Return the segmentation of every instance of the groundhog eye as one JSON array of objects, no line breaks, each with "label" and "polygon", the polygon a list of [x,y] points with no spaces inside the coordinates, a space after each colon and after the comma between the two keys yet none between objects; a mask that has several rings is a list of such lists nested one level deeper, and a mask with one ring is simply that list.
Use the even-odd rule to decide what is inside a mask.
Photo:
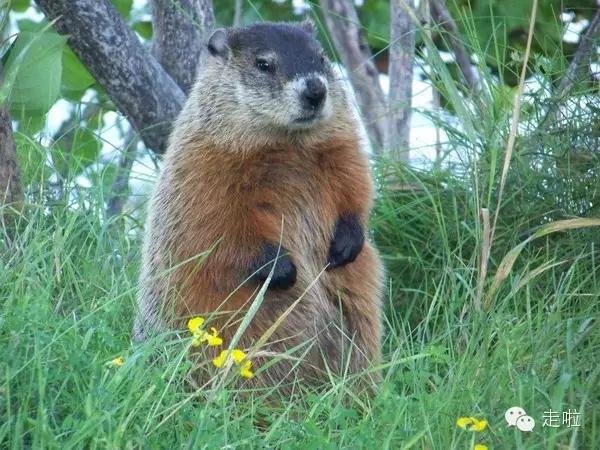
[{"label": "groundhog eye", "polygon": [[256,61],[256,66],[260,71],[267,72],[272,72],[274,68],[274,65],[265,59],[259,58]]}]

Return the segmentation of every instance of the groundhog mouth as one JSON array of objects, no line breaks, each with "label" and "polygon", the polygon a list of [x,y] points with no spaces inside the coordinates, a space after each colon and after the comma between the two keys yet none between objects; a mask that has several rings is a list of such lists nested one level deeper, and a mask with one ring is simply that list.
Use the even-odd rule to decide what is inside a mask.
[{"label": "groundhog mouth", "polygon": [[313,124],[320,120],[323,116],[319,113],[315,113],[308,115],[299,117],[293,120],[292,123],[298,125],[304,125],[304,126]]}]

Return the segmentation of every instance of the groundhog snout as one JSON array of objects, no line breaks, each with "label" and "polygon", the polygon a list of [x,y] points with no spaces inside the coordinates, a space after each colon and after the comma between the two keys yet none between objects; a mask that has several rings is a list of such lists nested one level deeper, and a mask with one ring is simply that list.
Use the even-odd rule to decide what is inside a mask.
[{"label": "groundhog snout", "polygon": [[302,93],[302,99],[304,108],[313,111],[315,111],[321,108],[326,98],[327,94],[327,88],[324,83],[320,79],[315,77],[316,78],[309,78],[306,80],[306,84],[305,88]]}]

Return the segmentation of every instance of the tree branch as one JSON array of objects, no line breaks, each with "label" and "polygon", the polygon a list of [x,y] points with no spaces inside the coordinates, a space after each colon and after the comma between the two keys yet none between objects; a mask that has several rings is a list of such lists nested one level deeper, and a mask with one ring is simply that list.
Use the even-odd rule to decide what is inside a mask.
[{"label": "tree branch", "polygon": [[336,50],[349,74],[350,80],[357,97],[362,115],[370,138],[376,146],[376,151],[381,151],[384,141],[386,129],[386,100],[383,92],[379,84],[379,73],[372,60],[369,48],[361,29],[356,11],[352,2],[348,0],[321,0],[321,4],[328,30],[335,46]]},{"label": "tree branch", "polygon": [[197,65],[204,47],[204,43],[208,38],[207,34],[213,29],[215,20],[211,0],[152,0],[153,20],[153,53],[166,71],[177,83],[186,94],[189,90],[195,79]]},{"label": "tree branch", "polygon": [[243,10],[243,0],[235,0],[235,6],[234,13],[233,26],[236,27],[240,26]]},{"label": "tree branch", "polygon": [[[0,107],[0,205],[17,205],[23,202],[23,187],[21,181],[20,171],[18,166],[16,149],[12,131],[12,124],[8,110],[4,107]],[[3,82],[2,73],[2,65],[0,60],[0,86]],[[4,208],[1,215],[4,216]]]},{"label": "tree branch", "polygon": [[109,199],[107,203],[106,213],[109,218],[114,218],[122,213],[123,207],[128,198],[129,192],[129,180],[132,167],[135,157],[137,149],[138,138],[135,132],[130,128],[125,140],[123,153],[120,155],[118,165],[119,170],[111,186],[109,193]]},{"label": "tree branch", "polygon": [[557,96],[559,99],[564,97],[571,90],[573,86],[578,80],[578,75],[585,59],[590,57],[591,52],[595,47],[593,46],[596,35],[600,29],[600,8],[598,8],[585,34],[581,36],[580,43],[572,60],[568,68],[557,89]]},{"label": "tree branch", "polygon": [[[390,20],[389,77],[390,88],[388,101],[390,113],[388,119],[388,128],[385,147],[394,161],[402,160],[408,162],[409,158],[411,106],[412,98],[413,66],[415,46],[415,27],[411,18],[400,3],[405,0],[392,0],[390,4],[391,22]],[[412,0],[406,0],[406,7],[413,8],[414,4]]]},{"label": "tree branch", "polygon": [[560,101],[566,97],[579,79],[579,75],[582,66],[585,59],[589,59],[592,51],[595,49],[594,42],[595,37],[600,29],[600,8],[598,8],[585,34],[581,36],[580,43],[570,64],[565,74],[561,80],[547,112],[544,118],[541,122],[541,130],[548,131],[555,121],[559,108]]},{"label": "tree branch", "polygon": [[143,46],[112,5],[106,0],[35,0],[50,21],[57,19],[55,27],[59,33],[68,35],[69,45],[103,88],[107,91],[117,107],[140,133],[146,146],[160,153],[165,150],[171,124],[180,110],[185,100],[185,94],[148,51]]},{"label": "tree branch", "polygon": [[468,87],[476,92],[480,91],[480,83],[476,72],[471,65],[470,59],[463,44],[460,39],[460,35],[456,24],[449,12],[443,0],[430,0],[431,14],[434,21],[447,32],[448,41],[453,50],[456,61]]}]

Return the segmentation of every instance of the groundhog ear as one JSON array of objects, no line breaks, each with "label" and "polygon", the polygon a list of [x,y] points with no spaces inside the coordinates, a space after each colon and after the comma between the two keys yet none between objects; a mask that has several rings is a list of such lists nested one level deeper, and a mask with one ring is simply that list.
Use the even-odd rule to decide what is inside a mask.
[{"label": "groundhog ear", "polygon": [[209,39],[208,44],[208,49],[211,55],[218,57],[226,57],[228,52],[228,41],[227,32],[223,29],[216,29],[213,33]]},{"label": "groundhog ear", "polygon": [[316,36],[317,34],[317,28],[313,21],[310,19],[306,19],[304,20],[298,24],[300,28],[312,36]]}]

